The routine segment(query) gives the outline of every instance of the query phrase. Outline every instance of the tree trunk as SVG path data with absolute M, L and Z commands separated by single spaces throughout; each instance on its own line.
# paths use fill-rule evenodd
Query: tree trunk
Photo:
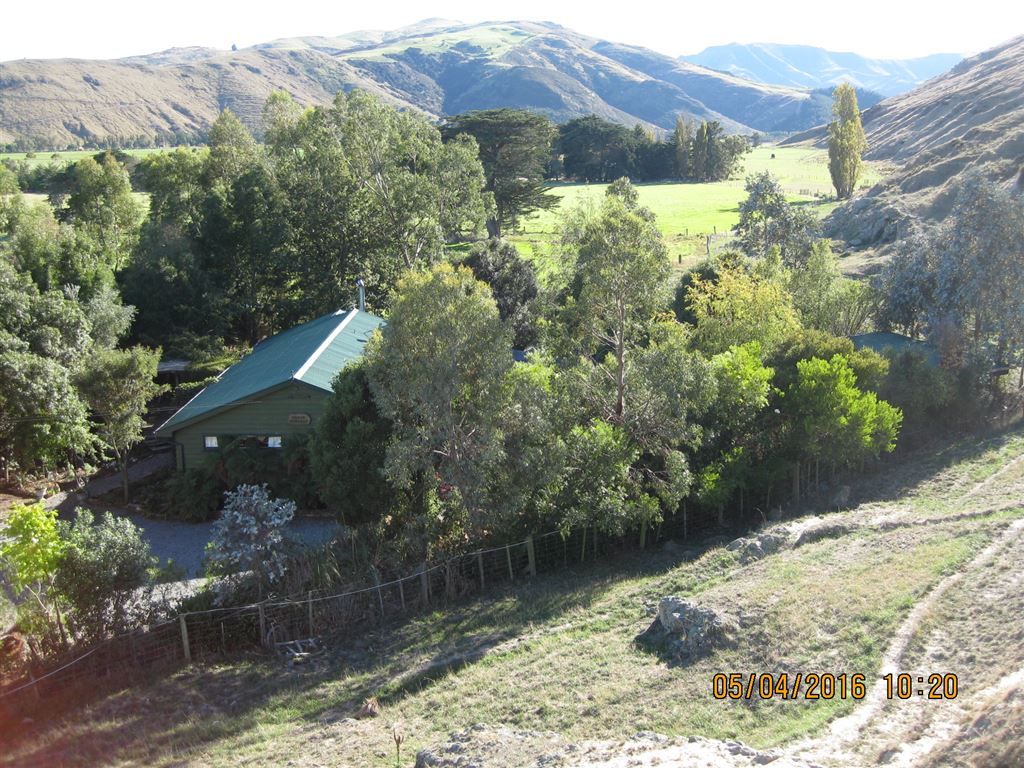
M 501 238 L 501 230 L 500 223 L 497 218 L 488 217 L 486 221 L 486 229 L 490 238 Z
M 800 492 L 800 463 L 798 460 L 793 467 L 793 480 L 792 484 L 793 500 L 794 505 L 799 505 L 801 493 Z
M 620 427 L 624 424 L 625 398 L 625 365 L 624 361 L 625 355 L 626 311 L 623 303 L 620 299 L 618 309 L 618 328 L 615 353 L 617 365 L 616 376 L 616 398 L 615 413 Z
M 127 460 L 127 455 L 118 460 L 121 467 L 122 480 L 123 490 L 123 501 L 126 506 L 129 502 L 129 480 Z

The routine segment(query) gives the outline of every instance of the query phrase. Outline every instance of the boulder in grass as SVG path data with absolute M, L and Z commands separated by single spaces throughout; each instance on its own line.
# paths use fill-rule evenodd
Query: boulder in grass
M 656 649 L 676 663 L 689 663 L 708 654 L 718 648 L 733 647 L 740 627 L 735 620 L 712 609 L 683 598 L 671 596 L 660 599 L 658 607 L 657 618 L 638 640 Z

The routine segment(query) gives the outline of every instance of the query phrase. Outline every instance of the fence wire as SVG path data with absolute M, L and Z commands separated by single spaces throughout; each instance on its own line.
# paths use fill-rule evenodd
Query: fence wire
M 311 590 L 303 596 L 180 614 L 176 618 L 121 635 L 52 661 L 49 670 L 35 674 L 31 670 L 0 689 L 0 721 L 16 721 L 44 705 L 48 707 L 127 684 L 147 673 L 244 650 L 272 650 L 288 644 L 312 639 L 341 641 L 380 626 L 397 617 L 420 612 L 503 585 L 516 584 L 540 573 L 550 573 L 605 558 L 640 543 L 635 534 L 613 539 L 590 528 L 548 533 L 508 545 L 468 552 L 432 566 L 425 564 L 411 575 L 334 595 Z M 646 541 L 655 541 L 659 531 L 651 530 Z M 674 519 L 670 527 L 674 530 L 683 527 Z

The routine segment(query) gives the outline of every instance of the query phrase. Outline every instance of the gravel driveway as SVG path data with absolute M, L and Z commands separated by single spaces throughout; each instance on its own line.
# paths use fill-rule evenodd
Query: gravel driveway
M 175 521 L 152 519 L 122 510 L 112 509 L 113 514 L 128 518 L 141 529 L 153 552 L 164 564 L 169 560 L 184 570 L 188 578 L 202 576 L 202 561 L 206 545 L 211 540 L 213 523 L 187 523 Z M 116 473 L 91 480 L 82 495 L 63 493 L 45 499 L 46 506 L 59 509 L 61 519 L 73 519 L 75 506 L 89 506 L 95 514 L 100 514 L 104 508 L 90 505 L 87 497 L 100 495 L 120 487 L 121 477 Z M 340 527 L 335 520 L 314 518 L 300 518 L 291 522 L 286 529 L 289 536 L 312 546 L 328 540 Z M 132 480 L 140 479 L 173 464 L 173 457 L 167 454 L 147 458 L 130 466 L 129 475 Z
M 133 515 L 115 511 L 114 513 L 128 518 L 142 529 L 144 537 L 149 541 L 153 553 L 163 561 L 172 560 L 176 566 L 184 569 L 188 577 L 202 576 L 202 560 L 205 549 L 212 536 L 213 523 L 185 523 L 173 521 L 148 519 L 140 515 Z M 300 518 L 291 522 L 286 529 L 288 536 L 313 546 L 326 541 L 339 529 L 338 523 L 333 520 Z

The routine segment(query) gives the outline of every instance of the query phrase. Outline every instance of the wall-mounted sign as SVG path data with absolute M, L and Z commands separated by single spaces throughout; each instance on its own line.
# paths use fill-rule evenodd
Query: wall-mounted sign
M 309 414 L 301 413 L 292 413 L 288 415 L 288 425 L 308 425 L 312 422 Z

